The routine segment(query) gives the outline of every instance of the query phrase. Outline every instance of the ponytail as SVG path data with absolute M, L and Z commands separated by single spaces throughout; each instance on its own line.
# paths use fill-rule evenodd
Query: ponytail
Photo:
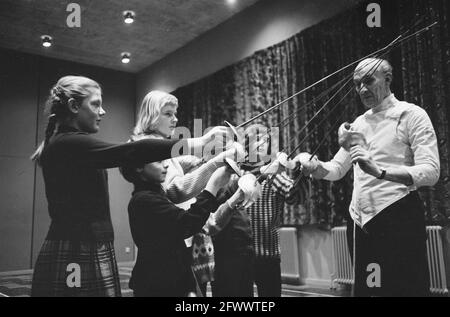
M 44 149 L 48 144 L 55 131 L 58 124 L 66 121 L 71 115 L 68 109 L 68 99 L 73 98 L 80 103 L 92 93 L 92 89 L 97 89 L 101 91 L 100 85 L 95 81 L 86 77 L 80 76 L 65 76 L 60 78 L 54 87 L 50 90 L 50 94 L 46 103 L 46 108 L 44 113 L 48 114 L 48 122 L 45 131 L 45 138 L 30 158 L 32 160 L 40 164 L 40 158 Z
M 47 128 L 46 126 L 45 134 L 45 138 L 30 158 L 32 161 L 36 161 L 39 165 L 40 163 L 40 157 L 44 149 L 48 144 L 50 139 L 53 135 L 55 131 L 57 123 L 56 115 L 55 114 L 51 114 L 48 119 Z

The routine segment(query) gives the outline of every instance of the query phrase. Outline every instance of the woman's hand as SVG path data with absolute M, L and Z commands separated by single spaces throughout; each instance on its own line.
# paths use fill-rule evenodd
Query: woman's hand
M 232 132 L 229 128 L 222 126 L 217 126 L 208 131 L 205 135 L 201 137 L 202 143 L 203 141 L 203 146 L 205 146 L 212 142 L 217 146 L 221 145 L 220 146 L 220 148 L 227 147 L 234 140 L 234 136 Z

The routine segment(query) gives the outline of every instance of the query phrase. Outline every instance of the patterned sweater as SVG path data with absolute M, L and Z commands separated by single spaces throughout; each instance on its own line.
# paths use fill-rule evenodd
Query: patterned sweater
M 278 258 L 280 258 L 279 233 L 280 218 L 284 208 L 285 203 L 291 204 L 294 203 L 295 195 L 293 195 L 293 180 L 284 172 L 278 174 L 272 181 L 264 180 L 262 184 L 262 193 L 260 198 L 251 206 L 247 210 L 250 217 L 253 235 L 253 244 L 256 256 Z

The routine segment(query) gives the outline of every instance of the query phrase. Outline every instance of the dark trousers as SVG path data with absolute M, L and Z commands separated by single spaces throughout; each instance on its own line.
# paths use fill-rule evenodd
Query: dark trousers
M 198 284 L 199 290 L 202 293 L 197 295 L 199 296 L 202 297 L 207 297 L 207 284 L 210 282 L 206 282 L 204 283 L 200 283 Z
M 190 248 L 179 248 L 172 259 L 165 258 L 166 261 L 161 261 L 157 263 L 158 259 L 155 255 L 155 259 L 144 258 L 144 252 L 138 254 L 138 258 L 129 283 L 130 288 L 133 289 L 134 297 L 186 297 L 190 293 L 196 291 L 196 284 L 194 276 L 190 266 L 191 256 Z
M 263 257 L 256 257 L 255 262 L 255 283 L 257 287 L 258 297 L 281 297 L 281 273 L 280 260 L 279 258 Z
M 254 267 L 254 256 L 246 255 L 231 255 L 229 256 L 224 256 L 220 257 L 216 256 L 215 261 L 215 279 L 212 283 L 212 293 L 213 297 L 253 297 L 254 295 L 253 289 Z
M 362 228 L 356 225 L 355 240 L 355 275 L 354 296 L 391 296 L 395 297 L 404 296 L 412 297 L 417 296 L 427 296 L 429 292 L 429 275 L 426 252 L 426 232 L 423 207 L 417 192 L 413 192 L 383 210 Z M 348 228 L 350 234 L 353 234 L 353 228 Z M 353 246 L 350 242 L 350 251 Z

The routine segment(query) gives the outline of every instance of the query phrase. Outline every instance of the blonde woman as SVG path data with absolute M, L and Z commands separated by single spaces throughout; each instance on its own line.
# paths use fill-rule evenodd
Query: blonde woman
M 224 166 L 224 157 L 230 154 L 230 152 L 217 156 L 207 162 L 191 173 L 187 173 L 201 164 L 201 159 L 190 155 L 182 156 L 170 160 L 166 180 L 163 185 L 171 201 L 177 204 L 182 208 L 188 207 L 193 202 L 187 202 L 197 196 L 202 191 L 213 172 L 219 167 Z M 173 136 L 178 121 L 177 117 L 178 101 L 176 97 L 163 91 L 154 90 L 148 93 L 142 101 L 136 125 L 133 131 L 133 139 L 150 138 L 163 139 L 167 139 Z M 215 127 L 210 133 L 215 131 Z
M 169 160 L 168 165 L 166 178 L 163 183 L 163 187 L 166 191 L 167 197 L 179 207 L 187 210 L 194 201 L 196 196 L 200 194 L 217 168 L 224 166 L 224 158 L 228 156 L 233 156 L 237 152 L 236 147 L 221 153 L 202 165 L 200 159 L 193 156 L 182 156 L 175 158 Z M 133 139 L 149 138 L 166 139 L 173 136 L 178 121 L 177 117 L 178 101 L 176 97 L 163 91 L 154 90 L 148 93 L 143 99 L 134 131 Z M 211 252 L 207 252 L 209 263 L 206 265 L 193 267 L 198 281 L 202 284 L 213 279 L 213 258 L 211 256 L 213 245 L 208 237 L 201 234 L 196 236 L 195 241 L 206 243 L 205 248 L 194 248 L 194 253 L 208 248 Z M 219 212 L 213 213 L 205 227 L 205 232 L 209 234 L 215 234 L 226 224 L 235 208 L 222 208 Z M 185 241 L 188 248 L 192 245 L 192 238 Z M 213 128 L 209 133 L 215 133 L 217 128 Z
M 114 250 L 114 236 L 109 207 L 108 186 L 106 169 L 115 167 L 149 163 L 171 157 L 172 147 L 178 141 L 162 140 L 141 140 L 137 142 L 122 144 L 105 143 L 91 136 L 99 131 L 101 121 L 106 113 L 102 104 L 102 90 L 99 84 L 93 80 L 82 76 L 66 76 L 59 79 L 57 83 L 51 88 L 46 107 L 48 122 L 45 132 L 45 138 L 31 158 L 42 167 L 51 224 L 35 265 L 32 286 L 32 296 L 121 296 L 120 285 Z M 74 287 L 69 287 L 66 280 L 68 270 L 73 270 L 74 263 L 78 266 L 81 273 L 80 283 Z M 208 143 L 211 136 L 206 136 L 195 140 L 181 141 L 188 147 L 197 145 L 201 147 Z

